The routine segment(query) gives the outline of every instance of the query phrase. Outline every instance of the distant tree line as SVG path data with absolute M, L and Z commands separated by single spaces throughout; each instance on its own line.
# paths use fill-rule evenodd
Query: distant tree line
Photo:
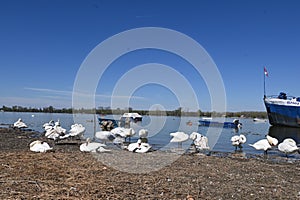
M 37 108 L 17 106 L 8 107 L 6 106 L 2 106 L 1 111 L 8 112 L 30 112 L 53 113 L 94 113 L 102 115 L 108 115 L 112 114 L 121 115 L 127 112 L 136 112 L 142 115 L 170 116 L 190 116 L 199 117 L 203 116 L 208 117 L 236 117 L 255 118 L 255 117 L 264 119 L 268 117 L 266 112 L 254 111 L 230 112 L 223 113 L 213 112 L 202 112 L 201 110 L 195 111 L 184 111 L 180 106 L 178 109 L 166 111 L 164 110 L 137 110 L 130 107 L 125 109 L 119 109 L 121 108 L 113 109 L 109 107 L 99 107 L 96 109 L 87 109 L 83 108 L 79 109 L 65 108 L 55 108 L 51 106 L 41 108 Z
M 10 112 L 35 112 L 52 113 L 72 113 L 72 109 L 70 108 L 65 108 L 59 109 L 55 108 L 52 106 L 45 107 L 41 108 L 37 108 L 17 106 L 8 107 L 6 106 L 2 106 L 1 111 Z

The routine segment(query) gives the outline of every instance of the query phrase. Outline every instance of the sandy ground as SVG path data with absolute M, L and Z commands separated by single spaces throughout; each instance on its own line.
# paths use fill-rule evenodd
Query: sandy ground
M 272 159 L 261 157 L 245 157 L 240 154 L 229 154 L 225 156 L 208 156 L 201 154 L 184 154 L 174 162 L 157 171 L 140 174 L 128 173 L 103 164 L 92 153 L 83 153 L 79 151 L 79 143 L 63 144 L 55 145 L 51 152 L 43 153 L 29 152 L 29 143 L 37 138 L 31 138 L 35 133 L 4 128 L 0 128 L 1 139 L 0 150 L 0 199 L 189 199 L 227 199 L 300 199 L 300 162 L 296 160 L 291 161 L 284 158 L 276 162 Z

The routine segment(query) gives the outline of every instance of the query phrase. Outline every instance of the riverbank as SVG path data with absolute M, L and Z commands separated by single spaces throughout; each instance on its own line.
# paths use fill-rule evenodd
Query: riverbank
M 216 156 L 206 156 L 202 154 L 185 154 L 173 163 L 157 171 L 144 174 L 132 174 L 116 170 L 99 162 L 92 154 L 80 152 L 77 144 L 56 145 L 53 151 L 45 153 L 34 153 L 29 151 L 29 143 L 37 138 L 32 137 L 38 133 L 2 128 L 0 132 L 0 168 L 1 172 L 0 181 L 1 199 L 186 199 L 189 195 L 195 199 L 295 199 L 300 198 L 300 165 L 299 161 L 291 162 L 274 162 L 270 159 L 259 158 L 248 158 L 237 156 L 222 157 Z

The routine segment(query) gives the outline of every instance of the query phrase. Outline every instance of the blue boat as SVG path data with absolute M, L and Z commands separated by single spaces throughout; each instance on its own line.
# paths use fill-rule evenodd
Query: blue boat
M 266 96 L 264 97 L 264 101 L 270 124 L 273 125 L 296 127 L 300 127 L 300 97 L 295 98 L 297 97 L 287 96 L 285 92 L 281 92 L 278 96 Z
M 236 128 L 241 128 L 242 124 L 240 123 L 238 119 L 234 119 L 236 120 L 233 120 L 233 122 L 220 122 L 208 120 L 199 120 L 199 126 L 211 126 L 216 127 L 229 128 L 233 128 L 238 129 Z

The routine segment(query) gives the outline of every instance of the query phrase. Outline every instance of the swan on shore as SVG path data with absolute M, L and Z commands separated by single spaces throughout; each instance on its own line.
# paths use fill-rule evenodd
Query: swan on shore
M 19 129 L 23 128 L 27 128 L 27 125 L 23 122 L 21 118 L 19 118 L 15 123 L 14 121 L 13 128 L 18 128 Z
M 58 121 L 54 123 L 54 122 L 52 119 L 49 123 L 45 123 L 43 126 L 45 130 L 45 136 L 50 139 L 56 140 L 60 138 L 60 137 L 65 135 L 66 131 L 66 129 L 62 128 L 60 124 L 60 123 L 59 119 Z
M 268 150 L 272 149 L 272 147 L 277 145 L 278 144 L 278 140 L 275 138 L 268 135 L 267 134 L 266 139 L 262 139 L 258 141 L 253 144 L 248 144 L 253 147 L 257 150 L 264 150 L 264 154 L 266 155 Z
M 275 138 L 268 135 L 266 135 L 266 137 L 268 141 L 271 146 L 276 146 L 278 144 L 278 140 Z
M 139 139 L 136 143 L 132 143 L 128 145 L 128 148 L 127 146 L 128 151 L 139 153 L 145 153 L 149 151 L 152 147 L 148 143 L 144 143 Z
M 80 147 L 80 151 L 85 152 L 107 152 L 111 150 L 104 149 L 105 144 L 94 142 L 92 142 L 90 138 L 87 138 L 85 143 L 81 144 Z
M 236 135 L 232 137 L 231 138 L 232 145 L 235 146 L 235 150 L 237 150 L 238 146 L 241 150 L 243 148 L 242 145 L 243 144 L 246 142 L 246 136 L 242 134 L 240 135 Z
M 59 139 L 64 139 L 69 137 L 73 137 L 77 136 L 82 137 L 85 131 L 85 127 L 81 124 L 73 124 L 72 126 L 71 124 L 71 129 L 69 130 L 67 134 L 60 136 Z
M 66 133 L 66 129 L 62 128 L 60 124 L 59 119 L 56 123 L 55 121 L 55 124 L 53 128 L 55 129 L 58 134 L 63 135 Z
M 48 122 L 43 124 L 43 127 L 45 131 L 46 131 L 53 128 L 55 124 L 53 120 L 51 120 Z
M 48 143 L 38 140 L 31 142 L 29 146 L 30 146 L 30 150 L 36 152 L 45 152 L 49 150 L 53 150 L 52 149 L 49 145 Z
M 135 129 L 130 128 L 119 127 L 112 129 L 110 132 L 114 134 L 114 136 L 119 137 L 125 138 L 125 141 L 128 137 L 130 142 L 130 138 L 136 134 L 134 130 Z
M 193 139 L 193 143 L 195 146 L 196 150 L 206 150 L 210 149 L 208 143 L 208 138 L 205 136 L 201 134 L 196 132 L 192 132 L 190 136 L 189 137 L 192 141 Z
M 108 142 L 113 142 L 116 138 L 116 137 L 112 132 L 108 131 L 98 131 L 95 133 L 95 137 L 105 143 Z
M 300 153 L 299 148 L 298 148 L 296 143 L 293 139 L 289 138 L 286 138 L 283 142 L 278 145 L 278 150 L 284 153 L 285 153 L 285 154 L 287 158 L 289 153 L 290 154 L 297 152 Z

